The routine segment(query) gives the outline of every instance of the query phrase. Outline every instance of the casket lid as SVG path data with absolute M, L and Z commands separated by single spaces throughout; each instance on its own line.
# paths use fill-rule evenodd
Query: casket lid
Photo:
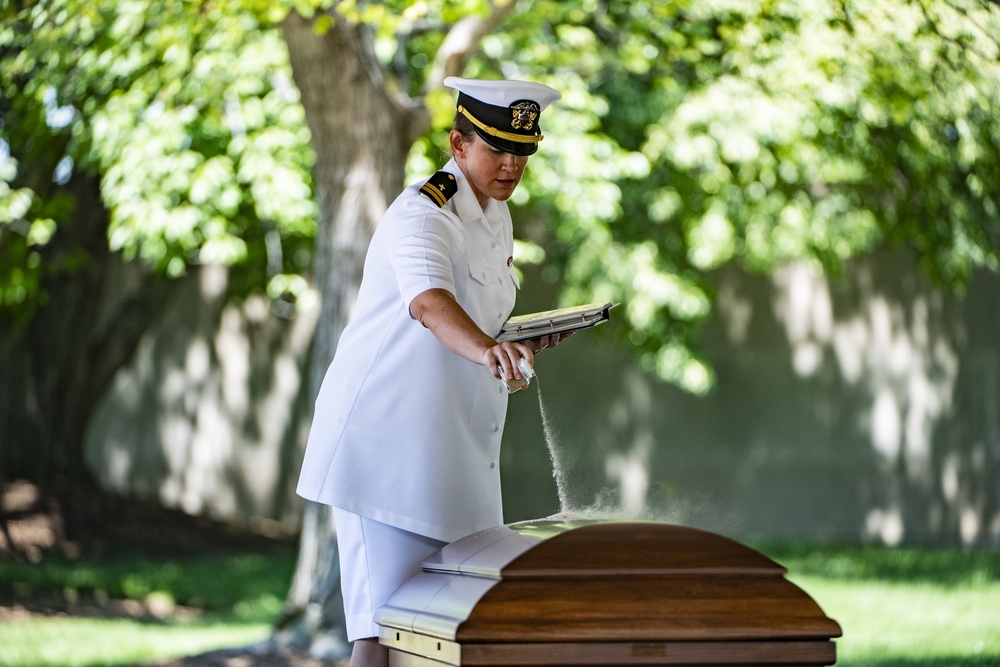
M 770 574 L 783 575 L 787 569 L 751 548 L 719 535 L 689 527 L 653 522 L 616 522 L 585 520 L 539 520 L 494 527 L 463 538 L 442 548 L 423 561 L 422 568 L 426 571 L 459 573 L 497 578 L 547 577 L 576 575 L 619 576 L 629 574 L 644 574 L 693 572 Z
M 806 593 L 784 578 L 785 568 L 755 550 L 730 539 L 696 528 L 660 523 L 573 520 L 528 522 L 503 526 L 455 541 L 424 561 L 424 571 L 407 581 L 376 614 L 376 622 L 385 627 L 466 643 L 539 642 L 676 641 L 706 640 L 717 641 L 829 639 L 840 635 L 840 629 Z

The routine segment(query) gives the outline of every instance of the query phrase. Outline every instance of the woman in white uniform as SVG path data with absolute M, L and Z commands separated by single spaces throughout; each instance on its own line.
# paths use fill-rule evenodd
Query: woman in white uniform
M 530 345 L 494 340 L 513 309 L 518 282 L 513 267 L 513 230 L 506 200 L 512 195 L 540 141 L 539 115 L 561 95 L 551 88 L 530 82 L 473 80 L 450 77 L 443 83 L 459 91 L 455 126 L 450 135 L 451 160 L 430 179 L 407 188 L 389 208 L 372 238 L 354 316 L 344 331 L 320 391 L 297 490 L 304 498 L 334 506 L 349 638 L 355 644 L 351 665 L 386 665 L 388 651 L 379 645 L 372 615 L 401 583 L 420 570 L 420 560 L 450 541 L 502 523 L 499 454 L 508 396 L 500 377 L 522 379 L 517 363 L 522 357 L 533 366 L 533 352 L 559 343 L 555 336 Z

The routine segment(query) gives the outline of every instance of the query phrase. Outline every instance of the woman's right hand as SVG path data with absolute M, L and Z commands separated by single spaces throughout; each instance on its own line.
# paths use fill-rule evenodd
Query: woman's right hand
M 534 364 L 534 353 L 530 347 L 520 342 L 505 342 L 496 344 L 485 351 L 483 362 L 496 379 L 523 379 L 521 372 L 518 368 L 517 363 L 520 358 L 525 358 L 532 368 Z

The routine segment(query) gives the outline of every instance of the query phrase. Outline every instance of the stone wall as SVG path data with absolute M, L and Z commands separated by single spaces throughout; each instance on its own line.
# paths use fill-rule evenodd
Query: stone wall
M 238 306 L 225 303 L 227 272 L 221 267 L 206 266 L 186 280 L 181 292 L 162 314 L 155 330 L 142 341 L 131 366 L 121 371 L 87 431 L 86 449 L 89 463 L 107 489 L 126 495 L 158 499 L 168 506 L 215 517 L 297 522 L 302 508 L 293 490 L 311 414 L 304 394 L 306 365 L 314 323 L 314 311 L 305 312 L 293 321 L 274 316 L 266 299 L 256 297 Z
M 561 512 L 652 518 L 687 523 L 736 537 L 1000 545 L 1000 338 L 997 334 L 1000 277 L 977 274 L 963 300 L 934 289 L 905 256 L 886 252 L 853 263 L 839 282 L 803 266 L 788 266 L 771 281 L 731 270 L 718 275 L 719 307 L 704 334 L 704 348 L 717 374 L 717 386 L 704 398 L 687 395 L 643 372 L 611 337 L 609 325 L 581 334 L 558 349 L 540 354 L 532 389 L 512 395 L 502 461 L 507 521 L 535 518 Z M 192 282 L 190 298 L 165 315 L 161 329 L 145 341 L 133 366 L 122 373 L 87 435 L 91 460 L 110 488 L 163 500 L 193 513 L 296 521 L 299 505 L 292 492 L 309 420 L 303 377 L 312 323 L 308 313 L 291 323 L 273 316 L 264 301 L 253 301 L 240 308 L 221 305 L 225 273 L 214 268 Z M 523 304 L 546 308 L 538 290 Z

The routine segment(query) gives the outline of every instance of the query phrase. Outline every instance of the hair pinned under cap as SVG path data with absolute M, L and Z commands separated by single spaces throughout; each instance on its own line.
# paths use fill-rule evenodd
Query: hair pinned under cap
M 444 81 L 444 85 L 458 90 L 457 110 L 473 124 L 478 135 L 485 141 L 498 149 L 518 155 L 532 155 L 537 149 L 537 143 L 543 139 L 539 124 L 541 111 L 560 98 L 560 93 L 545 85 L 531 82 L 511 80 L 483 80 L 448 77 Z

